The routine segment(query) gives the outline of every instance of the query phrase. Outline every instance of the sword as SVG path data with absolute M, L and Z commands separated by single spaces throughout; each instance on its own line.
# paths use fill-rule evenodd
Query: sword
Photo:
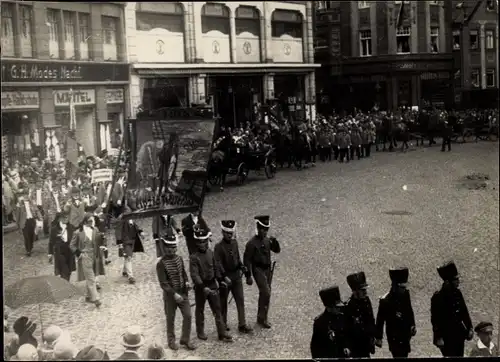
M 269 281 L 268 280 L 269 284 L 270 290 L 272 286 L 272 282 L 275 268 L 276 264 L 276 261 L 273 261 L 270 272 Z

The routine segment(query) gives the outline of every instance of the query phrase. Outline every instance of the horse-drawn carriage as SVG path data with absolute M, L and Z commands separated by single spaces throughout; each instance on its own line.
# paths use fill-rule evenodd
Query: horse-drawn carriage
M 243 184 L 246 180 L 250 171 L 255 171 L 259 174 L 263 171 L 268 179 L 274 178 L 276 173 L 276 159 L 274 147 L 260 142 L 251 142 L 241 137 L 237 137 L 223 136 L 215 142 L 209 166 L 209 181 L 212 186 L 219 185 L 222 191 L 225 184 L 227 175 L 236 176 L 236 181 L 238 185 Z

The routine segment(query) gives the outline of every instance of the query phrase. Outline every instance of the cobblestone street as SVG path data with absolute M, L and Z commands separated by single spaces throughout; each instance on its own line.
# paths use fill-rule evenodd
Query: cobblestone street
M 318 293 L 321 288 L 338 283 L 345 300 L 350 295 L 346 280 L 348 273 L 365 270 L 370 286 L 369 292 L 376 312 L 379 297 L 385 294 L 390 286 L 388 267 L 405 266 L 410 268 L 410 290 L 417 323 L 417 334 L 412 343 L 412 357 L 440 356 L 438 349 L 432 345 L 432 330 L 430 322 L 430 297 L 442 284 L 435 268 L 449 259 L 454 259 L 462 276 L 462 288 L 474 325 L 483 319 L 494 323 L 496 337 L 500 304 L 498 262 L 499 244 L 498 143 L 482 142 L 453 146 L 452 152 L 440 153 L 438 147 L 422 148 L 406 153 L 374 153 L 370 159 L 343 164 L 332 162 L 302 171 L 288 170 L 280 171 L 272 181 L 251 173 L 248 185 L 229 187 L 222 193 L 213 192 L 205 199 L 204 214 L 214 234 L 214 242 L 220 239 L 219 219 L 234 218 L 238 223 L 237 233 L 241 252 L 254 230 L 253 215 L 271 214 L 271 234 L 281 241 L 282 253 L 276 257 L 277 267 L 274 275 L 270 317 L 273 328 L 269 330 L 256 329 L 254 336 L 242 336 L 234 332 L 237 328 L 236 308 L 233 301 L 229 308 L 229 324 L 236 340 L 230 346 L 217 341 L 213 317 L 206 306 L 206 330 L 209 340 L 202 343 L 195 338 L 193 309 L 193 339 L 200 347 L 194 352 L 181 351 L 170 353 L 171 357 L 182 359 L 192 355 L 202 359 L 219 358 L 310 358 L 309 346 L 313 320 L 323 309 Z M 42 325 L 56 324 L 69 330 L 78 347 L 93 344 L 106 349 L 113 360 L 121 354 L 120 337 L 128 325 L 137 324 L 142 327 L 148 344 L 156 340 L 166 346 L 166 332 L 161 293 L 155 273 L 156 258 L 154 243 L 151 239 L 151 220 L 145 220 L 142 226 L 148 235 L 144 254 L 136 254 L 134 262 L 137 285 L 129 285 L 121 275 L 122 264 L 112 237 L 109 242 L 112 262 L 107 269 L 108 275 L 101 279 L 103 304 L 99 310 L 83 301 L 83 297 L 56 305 L 41 305 Z M 37 242 L 31 258 L 25 257 L 22 238 L 16 231 L 4 235 L 4 286 L 25 277 L 53 273 L 53 266 L 47 262 L 47 239 Z M 483 190 L 467 190 L 458 186 L 460 178 L 475 171 L 490 175 L 489 187 Z M 256 317 L 257 289 L 255 285 L 245 287 L 247 321 L 253 326 Z M 10 317 L 11 324 L 20 315 L 30 316 L 40 325 L 38 307 L 32 306 L 14 311 Z M 390 357 L 385 339 L 383 347 L 373 357 Z M 179 252 L 187 263 L 187 251 L 184 243 Z M 180 335 L 180 312 L 176 324 Z

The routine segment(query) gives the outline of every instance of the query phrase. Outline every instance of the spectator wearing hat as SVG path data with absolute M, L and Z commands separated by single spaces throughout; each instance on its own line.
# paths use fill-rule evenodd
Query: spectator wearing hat
M 70 342 L 72 341 L 68 332 L 64 332 L 60 327 L 54 325 L 50 325 L 43 333 L 42 338 L 42 345 L 38 351 L 39 356 L 41 361 L 49 361 L 54 359 L 54 350 L 57 343 L 69 341 Z
M 177 238 L 172 230 L 159 240 L 164 244 L 164 254 L 157 263 L 156 268 L 158 280 L 163 293 L 164 310 L 166 319 L 166 323 L 168 343 L 169 348 L 173 350 L 178 350 L 175 334 L 175 320 L 176 310 L 180 309 L 183 318 L 182 327 L 182 334 L 180 340 L 180 344 L 193 351 L 196 347 L 190 342 L 191 336 L 191 307 L 188 296 L 190 286 L 183 260 L 177 253 L 178 242 Z
M 122 275 L 127 278 L 130 284 L 135 284 L 135 280 L 133 272 L 132 262 L 133 254 L 137 252 L 144 252 L 144 248 L 142 242 L 142 236 L 143 230 L 131 219 L 126 220 L 120 220 L 116 226 L 121 228 L 121 240 L 117 240 L 117 244 L 119 248 L 120 253 L 124 260 Z M 129 208 L 125 205 L 124 212 L 130 212 Z
M 123 354 L 116 359 L 119 360 L 139 360 L 141 359 L 137 353 L 140 347 L 145 343 L 145 339 L 143 335 L 139 326 L 130 326 L 122 336 L 121 344 L 126 348 Z
M 324 358 L 345 358 L 350 356 L 349 340 L 347 339 L 346 328 L 347 327 L 344 313 L 343 312 L 344 304 L 341 299 L 339 286 L 333 286 L 330 288 L 324 289 L 319 292 L 320 297 L 325 307 L 325 311 L 314 319 L 313 329 L 313 333 L 310 345 L 311 353 L 313 359 Z
M 32 322 L 28 317 L 22 316 L 15 321 L 13 325 L 13 330 L 19 338 L 18 337 L 19 342 L 19 346 L 26 344 L 32 344 L 35 348 L 38 347 L 38 342 L 33 335 L 36 329 L 37 324 Z
M 75 357 L 76 362 L 77 361 L 95 361 L 110 360 L 108 353 L 92 345 L 86 347 L 79 351 Z
M 97 290 L 97 276 L 105 274 L 104 262 L 101 251 L 107 249 L 105 241 L 100 232 L 93 227 L 93 214 L 85 214 L 83 221 L 83 227 L 73 235 L 70 246 L 71 250 L 77 259 L 77 267 L 78 281 L 86 281 L 87 291 L 86 301 L 95 304 L 98 308 L 101 304 Z
M 19 347 L 19 348 L 16 355 L 16 360 L 21 361 L 38 361 L 39 359 L 38 352 L 36 348 L 31 344 L 24 344 Z
M 236 224 L 235 220 L 221 220 L 221 227 L 223 237 L 221 241 L 214 246 L 214 254 L 218 264 L 221 268 L 222 274 L 224 278 L 223 287 L 219 289 L 223 321 L 227 325 L 228 298 L 230 292 L 233 295 L 238 314 L 238 329 L 240 333 L 251 333 L 252 329 L 248 327 L 246 323 L 242 274 L 248 275 L 248 272 L 245 268 L 241 259 L 237 240 L 235 236 Z
M 198 250 L 190 256 L 190 273 L 194 285 L 195 297 L 195 319 L 197 335 L 200 340 L 207 340 L 208 338 L 205 333 L 205 305 L 207 300 L 214 316 L 219 340 L 226 342 L 232 342 L 232 337 L 226 333 L 226 326 L 222 318 L 221 308 L 219 295 L 217 290 L 220 284 L 223 280 L 220 267 L 216 261 L 213 253 L 208 247 L 209 240 L 211 233 L 206 230 L 198 229 L 194 235 L 198 243 Z
M 384 329 L 384 323 L 386 326 L 386 331 L 389 348 L 394 358 L 406 358 L 411 351 L 410 340 L 416 333 L 415 319 L 410 296 L 407 286 L 409 272 L 408 268 L 402 268 L 398 269 L 390 269 L 389 274 L 392 284 L 390 291 L 380 298 L 378 312 L 376 322 L 376 345 L 381 349 Z
M 15 213 L 15 218 L 19 228 L 22 232 L 27 257 L 31 255 L 36 235 L 37 222 L 38 223 L 42 222 L 42 217 L 39 210 L 29 198 L 28 184 L 21 183 L 20 186 L 18 196 L 18 202 Z
M 347 282 L 352 291 L 351 297 L 346 304 L 345 314 L 347 319 L 349 340 L 352 342 L 351 347 L 351 357 L 358 358 L 369 358 L 371 354 L 375 354 L 375 322 L 372 304 L 367 292 L 368 285 L 366 279 L 365 272 L 360 272 L 351 274 L 347 276 Z
M 165 351 L 162 346 L 156 343 L 154 343 L 148 347 L 146 358 L 146 359 L 153 360 L 160 360 L 164 359 L 165 355 Z
M 498 357 L 500 356 L 498 348 L 492 340 L 493 328 L 493 324 L 490 322 L 481 322 L 477 324 L 474 330 L 478 336 L 478 340 L 470 352 L 469 357 Z
M 440 350 L 444 357 L 463 357 L 465 340 L 471 340 L 473 337 L 473 329 L 470 315 L 463 296 L 459 288 L 460 280 L 457 267 L 452 260 L 437 269 L 439 275 L 443 281 L 443 285 L 439 291 L 435 292 L 431 299 L 431 321 L 433 329 L 433 342 Z
M 53 360 L 63 361 L 74 360 L 77 354 L 78 354 L 78 350 L 74 344 L 68 339 L 56 340 L 53 350 Z
M 71 241 L 74 233 L 79 229 L 80 229 L 83 223 L 85 215 L 85 209 L 86 205 L 82 201 L 80 197 L 80 190 L 77 186 L 73 186 L 70 191 L 70 198 L 62 210 L 68 215 L 68 236 Z
M 271 325 L 268 320 L 268 315 L 271 296 L 271 252 L 276 253 L 280 253 L 281 249 L 280 244 L 276 238 L 272 237 L 268 237 L 268 233 L 270 226 L 270 218 L 267 214 L 254 217 L 256 225 L 256 235 L 249 240 L 246 245 L 243 257 L 244 265 L 247 271 L 246 280 L 247 285 L 253 285 L 252 275 L 256 283 L 259 290 L 258 308 L 257 315 L 257 324 L 264 328 L 269 329 Z
M 54 259 L 54 275 L 59 276 L 68 281 L 70 281 L 71 273 L 76 271 L 76 265 L 75 258 L 71 250 L 70 245 L 71 239 L 69 239 L 68 224 L 68 215 L 64 213 L 59 213 L 51 226 L 51 230 L 49 240 L 49 260 Z

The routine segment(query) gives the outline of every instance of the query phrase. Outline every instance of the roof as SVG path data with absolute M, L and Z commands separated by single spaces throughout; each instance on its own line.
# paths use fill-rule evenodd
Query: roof
M 462 23 L 464 20 L 464 11 L 459 8 L 457 10 L 457 5 L 462 4 L 464 5 L 466 16 L 470 17 L 476 5 L 482 6 L 486 6 L 486 0 L 452 0 L 452 18 L 454 22 Z M 482 2 L 484 4 L 479 4 Z M 472 18 L 468 20 L 473 20 Z

